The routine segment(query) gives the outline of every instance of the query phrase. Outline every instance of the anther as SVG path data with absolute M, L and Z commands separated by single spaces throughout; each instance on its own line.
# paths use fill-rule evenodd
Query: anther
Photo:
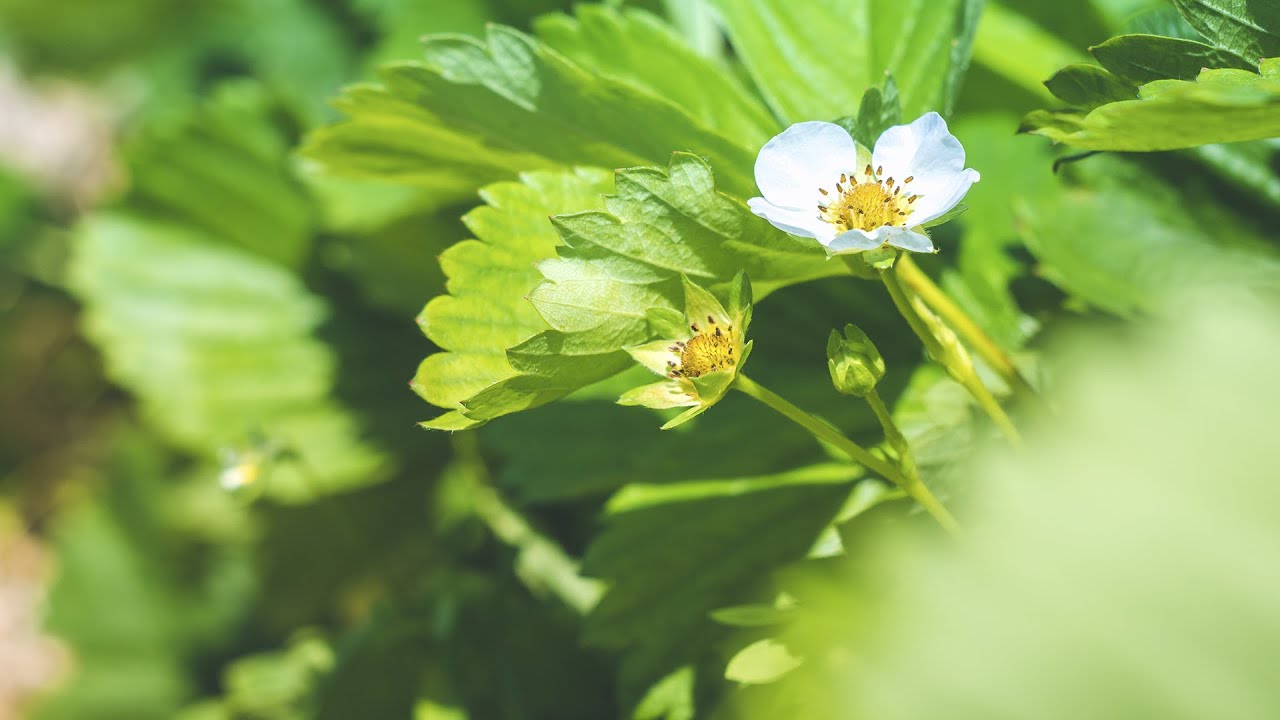
M 899 186 L 894 189 L 894 196 L 898 196 L 900 193 L 902 188 L 903 187 Z
M 690 325 L 691 329 L 695 332 L 700 332 L 698 325 L 695 323 Z
M 882 174 L 883 174 L 883 166 L 878 166 L 875 173 L 877 177 Z
M 713 324 L 715 324 L 715 321 L 713 317 L 714 316 L 708 315 L 707 318 L 708 323 Z
M 676 352 L 680 351 L 680 347 L 676 345 L 674 345 L 669 347 L 669 351 Z
M 844 193 L 844 190 L 841 184 L 842 183 L 837 182 L 835 186 L 837 191 L 842 194 Z
M 886 182 L 886 183 L 888 187 L 893 187 L 894 183 L 894 179 L 891 177 L 889 177 Z
M 715 334 L 716 338 L 722 336 L 721 328 L 720 327 L 716 327 Z
M 828 195 L 828 191 L 823 188 L 819 188 L 819 192 L 824 196 Z
M 897 215 L 905 217 L 906 213 L 902 211 L 898 211 L 900 212 L 897 212 Z
M 909 205 L 910 204 L 914 203 L 920 196 L 918 195 L 914 195 L 910 197 L 909 197 L 907 201 Z
M 913 181 L 913 176 L 908 176 L 904 181 L 904 185 Z
M 869 176 L 873 176 L 872 167 L 869 163 L 866 166 L 864 171 L 865 175 Z

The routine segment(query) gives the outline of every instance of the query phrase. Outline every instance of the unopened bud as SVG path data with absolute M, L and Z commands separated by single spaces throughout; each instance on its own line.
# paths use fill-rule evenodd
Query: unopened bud
M 867 335 L 855 326 L 850 324 L 845 327 L 843 337 L 834 330 L 830 334 L 827 346 L 828 364 L 833 384 L 839 392 L 860 397 L 864 397 L 872 391 L 885 373 L 885 365 L 882 357 Z

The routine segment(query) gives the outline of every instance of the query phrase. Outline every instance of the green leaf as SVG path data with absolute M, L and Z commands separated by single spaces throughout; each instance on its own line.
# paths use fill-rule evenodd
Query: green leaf
M 968 64 L 973 39 L 982 0 L 819 0 L 799 4 L 785 0 L 709 0 L 720 15 L 737 52 L 774 112 L 787 122 L 834 118 L 853 114 L 866 90 L 880 84 L 886 72 L 893 76 L 901 93 L 903 118 L 914 118 L 932 109 L 949 114 Z
M 1045 81 L 1045 85 L 1053 95 L 1074 107 L 1090 110 L 1109 103 L 1135 99 L 1137 95 L 1137 86 L 1119 78 L 1103 68 L 1085 64 L 1073 64 L 1064 68 Z
M 663 502 L 656 487 L 645 493 L 643 501 L 620 498 L 612 503 L 609 528 L 591 544 L 584 559 L 583 571 L 609 581 L 610 589 L 587 619 L 587 641 L 608 647 L 625 648 L 622 689 L 625 703 L 633 705 L 650 685 L 688 661 L 695 660 L 725 631 L 708 616 L 712 610 L 740 601 L 778 565 L 801 558 L 838 509 L 856 471 L 848 466 L 817 466 L 782 475 L 699 484 L 695 493 L 681 493 L 679 485 L 669 486 L 674 495 Z
M 707 156 L 721 171 L 727 188 L 743 197 L 755 193 L 752 171 L 756 145 L 736 139 L 731 140 L 692 117 L 673 102 L 631 82 L 595 73 L 552 50 L 546 44 L 509 28 L 491 26 L 484 41 L 455 36 L 435 36 L 425 41 L 426 62 L 389 64 L 381 69 L 384 87 L 356 86 L 339 108 L 351 115 L 350 121 L 314 134 L 306 152 L 336 172 L 350 171 L 390 178 L 416 179 L 427 186 L 443 185 L 458 193 L 472 180 L 472 186 L 511 176 L 514 172 L 556 165 L 587 165 L 607 167 L 665 163 L 674 150 L 690 150 Z
M 146 208 L 150 215 L 167 218 L 205 230 L 221 240 L 284 265 L 297 268 L 310 250 L 311 203 L 290 168 L 289 139 L 269 117 L 273 107 L 268 95 L 259 86 L 248 81 L 221 85 L 208 101 L 178 111 L 164 122 L 148 128 L 134 141 L 129 158 L 131 176 L 130 203 Z
M 558 236 L 547 218 L 554 213 L 600 205 L 600 195 L 610 187 L 608 173 L 596 170 L 581 170 L 575 173 L 539 172 L 526 174 L 521 182 L 492 184 L 481 192 L 487 204 L 469 213 L 463 220 L 476 238 L 459 243 L 444 252 L 440 259 L 450 294 L 433 299 L 418 318 L 425 335 L 446 351 L 432 355 L 421 364 L 411 386 L 430 403 L 453 410 L 488 388 L 487 405 L 497 402 L 497 397 L 519 397 L 522 384 L 534 393 L 539 379 L 523 378 L 507 352 L 510 347 L 530 367 L 570 339 L 548 332 L 551 328 L 525 296 L 543 279 L 534 264 L 554 256 Z M 452 413 L 431 422 L 440 429 L 460 429 L 477 423 Z M 593 362 L 591 350 L 584 347 L 586 362 Z M 526 342 L 533 343 L 521 349 L 514 349 Z M 620 366 L 626 355 L 614 363 Z
M 1155 177 L 1120 162 L 1102 163 L 1103 157 L 1089 160 L 1096 165 L 1090 187 L 1059 194 L 1024 212 L 1025 241 L 1039 260 L 1041 274 L 1085 302 L 1112 313 L 1125 316 L 1162 311 L 1170 298 L 1198 289 L 1217 289 L 1224 292 L 1270 292 L 1280 287 L 1280 256 L 1240 220 L 1216 215 L 1204 218 L 1191 214 L 1189 198 L 1207 190 L 1184 179 L 1185 196 Z M 1117 231 L 1116 221 L 1121 218 L 1123 231 Z
M 312 333 L 326 316 L 323 304 L 279 266 L 227 245 L 190 227 L 150 219 L 122 210 L 95 214 L 86 220 L 77 235 L 69 277 L 71 289 L 85 305 L 85 331 L 104 353 L 109 376 L 135 393 L 158 432 L 178 446 L 208 458 L 227 448 L 240 447 L 254 434 L 264 434 L 271 443 L 298 457 L 270 470 L 266 490 L 284 499 L 307 499 L 316 491 L 378 480 L 384 462 L 379 453 L 359 440 L 360 426 L 329 397 L 334 381 L 335 357 Z
M 891 76 L 886 76 L 883 90 L 874 86 L 863 95 L 857 114 L 856 122 L 851 133 L 857 142 L 867 148 L 873 148 L 876 141 L 884 131 L 890 127 L 901 123 L 901 102 L 896 85 Z
M 764 639 L 748 645 L 731 658 L 725 670 L 725 679 L 744 684 L 767 684 L 777 681 L 801 665 L 803 661 L 790 653 L 784 645 L 773 639 Z
M 558 14 L 542 16 L 535 21 L 535 33 L 549 46 L 585 68 L 632 84 L 655 95 L 671 100 L 704 125 L 749 148 L 762 146 L 776 131 L 776 121 L 758 97 L 747 90 L 739 79 L 723 64 L 699 54 L 685 43 L 673 29 L 646 11 L 630 8 L 621 10 L 601 5 L 578 5 L 573 16 Z
M 1103 105 L 1088 113 L 1035 111 L 1023 120 L 1021 131 L 1042 135 L 1056 141 L 1091 150 L 1143 152 L 1186 148 L 1204 144 L 1244 141 L 1280 136 L 1280 82 L 1243 70 L 1204 70 L 1194 82 L 1165 80 L 1148 83 L 1140 88 L 1140 99 Z
M 1257 70 L 1257 61 L 1250 62 L 1232 53 L 1195 41 L 1151 35 L 1131 34 L 1112 38 L 1089 50 L 1108 71 L 1127 80 L 1140 84 L 1162 79 L 1194 80 L 1203 69 L 1233 68 L 1247 70 Z
M 1253 61 L 1280 55 L 1280 6 L 1270 0 L 1173 0 L 1174 5 L 1187 21 L 1213 44 L 1247 60 Z

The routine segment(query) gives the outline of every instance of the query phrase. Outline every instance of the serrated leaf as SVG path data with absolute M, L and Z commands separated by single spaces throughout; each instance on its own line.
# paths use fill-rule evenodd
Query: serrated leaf
M 1085 64 L 1073 64 L 1064 68 L 1045 81 L 1045 85 L 1054 96 L 1074 107 L 1090 110 L 1109 103 L 1135 99 L 1137 95 L 1137 86 L 1122 79 L 1102 68 Z
M 1280 55 L 1280 6 L 1271 0 L 1173 0 L 1174 5 L 1187 21 L 1211 43 L 1247 60 L 1256 61 L 1265 57 L 1274 57 Z
M 1251 62 L 1231 53 L 1197 41 L 1151 35 L 1131 34 L 1112 38 L 1090 49 L 1095 58 L 1109 71 L 1122 78 L 1140 84 L 1162 79 L 1194 80 L 1203 69 L 1233 68 L 1247 70 L 1257 70 L 1257 61 Z
M 522 358 L 529 370 L 538 356 L 562 351 L 567 339 L 555 333 L 525 296 L 543 279 L 534 264 L 553 256 L 559 240 L 547 216 L 600 204 L 599 196 L 610 187 L 608 174 L 597 169 L 574 172 L 539 172 L 526 174 L 521 182 L 492 184 L 481 192 L 487 204 L 469 213 L 463 220 L 477 239 L 461 242 L 443 253 L 440 260 L 450 294 L 433 299 L 418 318 L 425 335 L 447 352 L 436 353 L 421 363 L 412 386 L 428 402 L 451 410 L 487 391 L 476 411 L 489 415 L 502 405 L 537 392 L 538 378 L 521 380 L 511 357 Z M 449 413 L 431 423 L 438 429 L 462 429 L 479 423 Z M 589 347 L 576 348 L 588 358 L 609 353 L 593 353 Z M 625 355 L 614 363 L 622 365 Z M 540 333 L 549 333 L 535 342 Z
M 749 91 L 727 66 L 700 54 L 686 44 L 675 31 L 658 18 L 645 11 L 633 8 L 619 9 L 602 5 L 578 5 L 573 16 L 561 14 L 541 16 L 534 25 L 537 36 L 554 49 L 584 67 L 636 85 L 655 95 L 671 100 L 703 124 L 748 147 L 761 147 L 777 130 L 776 121 L 758 97 Z
M 425 41 L 426 62 L 394 63 L 381 68 L 384 87 L 354 87 L 341 107 L 352 119 L 314 134 L 306 152 L 336 173 L 348 170 L 390 178 L 416 179 L 429 186 L 443 183 L 458 192 L 470 179 L 472 187 L 522 171 L 555 165 L 586 165 L 613 167 L 665 162 L 673 150 L 691 150 L 708 156 L 722 172 L 727 187 L 743 196 L 753 193 L 754 145 L 726 137 L 696 120 L 674 103 L 630 82 L 598 74 L 557 53 L 541 42 L 510 28 L 490 27 L 483 41 L 457 36 L 434 36 Z
M 932 109 L 949 114 L 967 66 L 982 1 L 978 0 L 820 0 L 798 3 L 785 0 L 711 0 L 753 79 L 777 115 L 787 122 L 835 118 L 853 114 L 866 90 L 880 84 L 886 72 L 892 74 L 901 92 L 902 117 L 914 118 Z
M 306 499 L 317 491 L 378 480 L 382 457 L 359 440 L 360 428 L 329 396 L 334 380 L 334 357 L 312 333 L 325 316 L 325 306 L 284 269 L 185 226 L 147 219 L 123 210 L 92 215 L 78 231 L 69 277 L 71 289 L 85 305 L 85 330 L 105 354 L 108 374 L 137 395 L 147 416 L 167 439 L 197 454 L 213 458 L 226 447 L 238 447 L 258 433 L 300 458 L 270 470 L 267 491 L 281 498 Z
M 288 137 L 268 119 L 272 101 L 256 84 L 244 82 L 220 86 L 209 101 L 184 109 L 164 123 L 147 129 L 132 145 L 129 161 L 131 175 L 130 202 L 147 208 L 148 213 L 204 229 L 220 239 L 289 267 L 299 267 L 310 248 L 311 203 L 289 168 Z
M 609 528 L 589 546 L 582 570 L 610 582 L 609 590 L 587 619 L 587 640 L 593 643 L 628 650 L 624 663 L 623 693 L 629 705 L 651 684 L 691 659 L 696 659 L 724 630 L 707 616 L 711 610 L 745 599 L 743 595 L 777 565 L 801 558 L 837 509 L 852 480 L 851 467 L 830 467 L 825 470 L 806 469 L 777 477 L 777 487 L 769 487 L 768 478 L 758 478 L 758 489 L 745 491 L 732 483 L 704 485 L 702 494 L 613 514 Z
M 1205 144 L 1244 141 L 1280 136 L 1280 81 L 1241 70 L 1204 70 L 1195 81 L 1165 80 L 1148 83 L 1140 88 L 1140 99 L 1103 105 L 1088 113 L 1035 111 L 1023 120 L 1021 131 L 1042 135 L 1056 141 L 1091 150 L 1142 152 L 1187 148 Z

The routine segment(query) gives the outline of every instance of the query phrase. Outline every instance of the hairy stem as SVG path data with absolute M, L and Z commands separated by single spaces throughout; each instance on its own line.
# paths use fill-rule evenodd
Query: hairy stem
M 1016 393 L 1031 397 L 1036 395 L 1036 391 L 1020 373 L 1010 358 L 981 327 L 920 269 L 905 252 L 895 264 L 894 270 L 902 284 L 926 303 L 970 346 L 1005 380 Z
M 918 477 L 910 476 L 846 437 L 831 426 L 743 375 L 739 374 L 734 383 L 733 387 L 770 407 L 810 432 L 813 436 L 838 448 L 852 459 L 898 486 L 921 505 L 946 531 L 954 535 L 959 534 L 960 528 L 958 522 Z
M 1021 447 L 1023 442 L 1019 432 L 1001 406 L 978 376 L 970 363 L 961 363 L 948 360 L 952 355 L 912 304 L 896 273 L 891 269 L 881 269 L 880 276 L 899 311 L 925 346 L 931 357 L 946 368 L 949 372 L 975 399 L 1013 446 Z

